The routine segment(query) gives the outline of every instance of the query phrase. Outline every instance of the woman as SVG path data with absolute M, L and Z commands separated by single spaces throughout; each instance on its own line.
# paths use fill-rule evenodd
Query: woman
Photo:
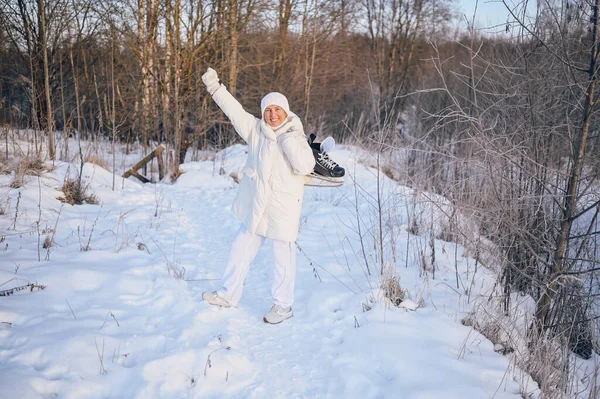
M 238 192 L 231 208 L 242 224 L 230 250 L 229 259 L 222 280 L 222 288 L 217 291 L 203 293 L 203 299 L 213 305 L 228 307 L 238 305 L 249 268 L 265 238 L 272 239 L 275 264 L 274 277 L 272 288 L 273 306 L 263 320 L 274 325 L 291 317 L 294 298 L 294 287 L 296 267 L 296 252 L 295 241 L 297 237 L 304 189 L 304 177 L 313 171 L 315 163 L 312 151 L 306 139 L 301 121 L 290 109 L 286 96 L 276 92 L 267 94 L 261 101 L 261 119 L 257 118 L 245 111 L 241 105 L 219 81 L 217 73 L 209 67 L 202 79 L 213 99 L 230 120 L 236 131 L 248 145 L 248 154 Z

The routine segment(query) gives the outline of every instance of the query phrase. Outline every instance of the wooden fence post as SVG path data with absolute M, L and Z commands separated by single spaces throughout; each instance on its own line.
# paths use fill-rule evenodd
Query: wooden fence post
M 122 177 L 127 178 L 133 176 L 135 177 L 144 183 L 148 183 L 151 181 L 149 179 L 139 173 L 138 170 L 153 159 L 155 157 L 157 157 L 159 170 L 159 180 L 163 179 L 165 175 L 164 164 L 162 153 L 167 148 L 162 144 L 150 153 L 124 173 Z

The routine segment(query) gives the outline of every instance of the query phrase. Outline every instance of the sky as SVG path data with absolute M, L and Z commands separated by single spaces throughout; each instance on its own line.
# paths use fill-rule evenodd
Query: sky
M 482 28 L 491 28 L 495 26 L 505 25 L 509 14 L 508 10 L 501 0 L 458 0 L 458 7 L 464 15 L 461 19 L 463 23 L 465 16 L 470 22 L 476 10 L 476 17 L 477 25 Z M 527 1 L 528 9 L 530 14 L 535 14 L 537 0 L 506 0 L 506 4 L 512 9 L 521 8 L 524 2 Z

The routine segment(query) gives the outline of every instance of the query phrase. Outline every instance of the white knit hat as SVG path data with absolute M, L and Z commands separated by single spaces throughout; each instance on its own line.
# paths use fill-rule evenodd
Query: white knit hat
M 261 115 L 264 115 L 265 110 L 268 106 L 272 105 L 276 105 L 283 109 L 289 116 L 290 110 L 288 101 L 286 97 L 282 94 L 278 92 L 271 92 L 263 97 L 261 101 Z

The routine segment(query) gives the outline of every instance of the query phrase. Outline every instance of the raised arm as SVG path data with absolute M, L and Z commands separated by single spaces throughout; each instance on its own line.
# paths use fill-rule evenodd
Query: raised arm
M 217 72 L 209 67 L 202 77 L 208 91 L 212 95 L 213 99 L 230 120 L 236 131 L 246 143 L 253 128 L 256 124 L 257 120 L 253 115 L 245 111 L 241 104 L 231 95 L 223 84 L 219 83 Z

